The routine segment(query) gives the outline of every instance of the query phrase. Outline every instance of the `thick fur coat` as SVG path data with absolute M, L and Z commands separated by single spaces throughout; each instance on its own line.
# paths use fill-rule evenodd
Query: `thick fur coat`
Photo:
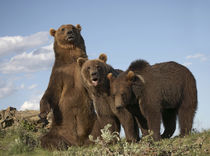
M 53 120 L 52 127 L 46 135 L 41 138 L 41 146 L 48 149 L 57 148 L 59 149 L 65 146 L 76 145 L 83 145 L 88 136 L 92 130 L 95 119 L 95 113 L 93 108 L 92 101 L 89 97 L 85 89 L 82 84 L 81 79 L 80 72 L 80 68 L 77 63 L 78 57 L 87 58 L 84 41 L 80 33 L 81 29 L 80 25 L 72 26 L 74 25 L 63 25 L 57 30 L 51 29 L 50 33 L 54 38 L 54 44 L 55 60 L 50 79 L 48 87 L 43 96 L 40 102 L 40 118 L 46 118 L 48 112 L 52 110 L 54 118 Z
M 146 119 L 148 124 L 148 128 L 154 132 L 153 139 L 158 140 L 161 138 L 168 138 L 172 136 L 176 128 L 176 119 L 178 115 L 181 136 L 189 134 L 192 128 L 193 121 L 197 107 L 197 93 L 196 82 L 194 77 L 190 71 L 185 67 L 175 62 L 168 62 L 156 64 L 151 66 L 146 61 L 140 60 L 136 61 L 132 62 L 127 71 L 121 73 L 117 78 L 113 78 L 111 82 L 111 86 L 112 94 L 115 98 L 115 107 L 123 107 L 129 105 L 131 100 L 137 99 L 139 103 L 140 109 L 142 113 Z M 160 136 L 160 128 L 161 118 L 165 129 L 164 133 Z
M 100 54 L 99 59 L 91 60 L 87 60 L 83 58 L 79 59 L 78 63 L 81 67 L 81 74 L 84 85 L 93 100 L 95 110 L 97 114 L 97 122 L 98 122 L 94 128 L 92 134 L 95 137 L 100 136 L 101 132 L 100 133 L 100 129 L 104 128 L 105 125 L 110 124 L 112 125 L 110 129 L 111 132 L 120 132 L 120 123 L 121 123 L 125 131 L 126 139 L 129 141 L 138 141 L 139 139 L 139 132 L 137 123 L 134 116 L 129 109 L 126 108 L 118 109 L 114 106 L 114 100 L 110 94 L 110 85 L 109 80 L 107 77 L 107 73 L 112 73 L 115 78 L 118 74 L 119 74 L 120 70 L 116 70 L 111 67 L 110 65 L 106 64 L 107 56 L 104 54 Z M 136 106 L 138 111 L 138 103 Z

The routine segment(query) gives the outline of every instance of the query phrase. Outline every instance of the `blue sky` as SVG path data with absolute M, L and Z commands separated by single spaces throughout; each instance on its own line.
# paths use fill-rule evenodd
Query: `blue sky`
M 24 0 L 18 1 L 6 0 L 8 1 L 0 1 L 0 17 L 1 21 L 0 28 L 0 109 L 4 109 L 10 106 L 16 107 L 18 109 L 39 109 L 39 101 L 47 87 L 54 59 L 54 54 L 52 48 L 53 39 L 49 34 L 49 28 L 57 29 L 61 24 L 81 24 L 82 28 L 82 34 L 85 40 L 87 52 L 90 59 L 98 57 L 100 53 L 106 53 L 108 56 L 108 63 L 115 68 L 126 69 L 132 61 L 139 58 L 147 60 L 151 64 L 167 61 L 175 61 L 188 67 L 192 72 L 197 80 L 198 96 L 198 108 L 194 127 L 198 129 L 205 129 L 210 128 L 210 118 L 209 114 L 210 106 L 208 98 L 210 86 L 210 22 L 210 1 L 206 0 L 178 0 L 174 1 L 170 0 L 136 0 L 128 1 L 124 0 L 118 1 L 108 0 L 104 1 L 92 0 L 87 1 L 83 0 L 73 1 L 69 0 L 51 1 L 46 0 L 44 1 L 39 0 L 33 1 Z

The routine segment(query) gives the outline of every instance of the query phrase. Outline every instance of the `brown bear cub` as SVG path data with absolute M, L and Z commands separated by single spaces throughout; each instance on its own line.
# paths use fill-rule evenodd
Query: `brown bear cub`
M 120 73 L 117 78 L 113 77 L 109 75 L 111 91 L 111 95 L 115 97 L 115 105 L 117 108 L 126 106 L 131 104 L 132 99 L 137 99 L 139 103 L 140 109 L 143 114 L 147 120 L 148 128 L 154 132 L 153 136 L 154 140 L 158 140 L 162 137 L 163 138 L 170 138 L 173 134 L 176 128 L 176 117 L 178 116 L 179 123 L 181 136 L 189 134 L 192 128 L 193 120 L 197 107 L 197 95 L 196 82 L 191 72 L 185 67 L 177 63 L 173 62 L 159 63 L 160 64 L 150 65 L 146 61 L 139 60 L 132 62 L 127 71 Z M 165 128 L 164 132 L 160 137 L 160 128 L 161 118 Z
M 64 146 L 75 145 L 83 145 L 88 136 L 92 130 L 94 121 L 96 117 L 92 103 L 92 101 L 89 97 L 87 93 L 80 80 L 80 68 L 77 63 L 78 57 L 87 58 L 84 40 L 83 39 L 80 33 L 82 27 L 79 25 L 74 26 L 69 24 L 70 25 L 63 25 L 57 30 L 51 29 L 50 33 L 54 38 L 54 46 L 55 60 L 50 79 L 48 87 L 43 96 L 40 102 L 40 116 L 43 120 L 52 109 L 54 120 L 53 118 L 52 127 L 46 135 L 41 138 L 41 147 L 51 149 L 55 148 L 59 149 Z
M 100 129 L 104 128 L 105 125 L 110 124 L 112 125 L 110 129 L 111 132 L 120 132 L 120 123 L 121 123 L 125 131 L 126 139 L 129 141 L 138 141 L 139 139 L 139 132 L 138 125 L 136 122 L 135 118 L 132 114 L 130 110 L 126 108 L 119 110 L 115 108 L 113 99 L 110 95 L 110 91 L 109 80 L 107 77 L 107 73 L 112 73 L 115 78 L 119 73 L 119 70 L 117 70 L 113 69 L 110 65 L 106 64 L 107 58 L 108 57 L 104 54 L 100 54 L 99 59 L 89 60 L 88 60 L 84 58 L 80 58 L 78 59 L 78 63 L 81 67 L 81 75 L 83 82 L 84 85 L 93 101 L 95 110 L 97 115 L 98 122 L 91 135 L 95 137 L 100 136 Z M 133 106 L 133 108 L 137 108 L 137 111 L 139 109 L 138 104 L 135 106 Z M 99 124 L 99 129 L 98 127 Z

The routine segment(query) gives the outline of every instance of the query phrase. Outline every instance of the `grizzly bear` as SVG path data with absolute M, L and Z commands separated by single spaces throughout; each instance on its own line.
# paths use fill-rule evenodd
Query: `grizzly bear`
M 176 117 L 178 116 L 179 123 L 181 136 L 189 134 L 192 128 L 193 120 L 197 107 L 197 95 L 196 82 L 194 77 L 190 71 L 185 67 L 175 62 L 168 62 L 151 65 L 145 61 L 141 60 L 136 61 L 132 62 L 128 69 L 124 72 L 120 73 L 117 78 L 113 77 L 109 74 L 108 76 L 110 80 L 111 93 L 115 98 L 115 104 L 116 108 L 124 107 L 125 106 L 130 105 L 130 100 L 137 99 L 139 103 L 140 109 L 147 121 L 149 130 L 153 130 L 153 137 L 156 141 L 161 138 L 170 138 L 173 134 L 176 128 Z M 161 118 L 165 128 L 164 133 L 160 137 L 160 128 Z
M 110 85 L 109 80 L 107 77 L 107 73 L 112 73 L 115 78 L 118 74 L 119 74 L 120 70 L 116 70 L 111 67 L 110 65 L 106 64 L 107 58 L 108 57 L 104 54 L 100 54 L 99 59 L 89 60 L 88 60 L 84 58 L 80 58 L 78 59 L 78 63 L 81 67 L 81 75 L 83 82 L 84 86 L 87 90 L 90 96 L 93 101 L 94 106 L 97 116 L 98 124 L 100 125 L 98 129 L 93 129 L 97 130 L 90 134 L 95 137 L 100 136 L 100 129 L 107 125 L 108 123 L 112 125 L 110 129 L 111 132 L 120 132 L 120 123 L 121 123 L 125 131 L 126 139 L 129 141 L 133 141 L 135 142 L 139 140 L 139 129 L 134 115 L 132 115 L 130 108 L 123 108 L 119 110 L 115 108 L 113 99 L 110 95 Z M 138 104 L 133 106 L 134 109 L 139 110 Z
M 58 30 L 50 29 L 50 33 L 54 38 L 54 46 L 55 60 L 50 79 L 48 87 L 43 96 L 40 102 L 40 118 L 44 119 L 52 109 L 54 119 L 53 117 L 52 127 L 46 135 L 41 138 L 41 147 L 51 149 L 54 148 L 62 148 L 61 146 L 79 145 L 83 145 L 88 136 L 92 130 L 94 122 L 96 117 L 92 103 L 92 101 L 89 97 L 80 79 L 80 68 L 77 63 L 78 57 L 87 58 L 84 40 L 80 33 L 81 29 L 80 25 L 75 26 L 69 24 L 60 26 Z

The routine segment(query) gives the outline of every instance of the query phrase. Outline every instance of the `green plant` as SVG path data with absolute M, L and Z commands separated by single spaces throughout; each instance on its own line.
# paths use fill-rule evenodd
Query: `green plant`
M 16 128 L 16 132 L 15 130 L 16 137 L 12 143 L 10 143 L 9 154 L 18 154 L 28 152 L 34 151 L 35 148 L 39 147 L 39 141 L 36 135 L 34 134 L 35 130 L 34 126 L 30 123 L 25 120 L 23 121 L 22 121 L 20 125 Z
M 154 142 L 151 131 L 147 136 L 142 138 L 140 142 L 134 143 L 127 142 L 125 138 L 119 138 L 119 133 L 112 133 L 109 131 L 110 125 L 105 126 L 101 131 L 102 134 L 101 137 L 92 140 L 94 144 L 87 146 L 83 146 L 79 147 L 77 146 L 73 146 L 69 147 L 66 151 L 56 151 L 51 152 L 40 148 L 39 141 L 38 137 L 40 136 L 39 132 L 35 132 L 31 130 L 26 130 L 25 127 L 20 125 L 20 126 L 12 128 L 1 132 L 5 134 L 0 140 L 0 155 L 4 156 L 9 155 L 15 155 L 22 156 L 35 155 L 72 156 L 76 155 L 87 156 L 131 156 L 135 155 L 142 156 L 177 156 L 184 155 L 189 156 L 206 155 L 210 155 L 210 130 L 197 133 L 193 133 L 189 135 L 182 138 L 181 137 L 177 137 L 169 139 L 164 139 L 158 142 Z
M 37 132 L 36 124 L 27 120 L 23 120 L 20 122 L 20 126 L 26 130 L 29 131 Z
M 2 129 L 0 129 L 0 138 L 4 138 L 5 134 L 6 134 L 6 131 Z
M 94 148 L 93 151 L 96 155 L 115 155 L 117 156 L 124 155 L 126 156 L 135 155 L 140 151 L 139 148 L 138 144 L 134 143 L 130 143 L 125 140 L 127 139 L 122 139 L 119 137 L 119 133 L 115 132 L 111 133 L 109 129 L 111 126 L 112 125 L 108 124 L 101 130 L 101 137 L 98 137 L 95 141 L 90 135 L 89 139 L 95 143 L 97 148 Z
M 93 142 L 97 144 L 103 145 L 107 145 L 113 142 L 114 140 L 118 141 L 120 140 L 119 135 L 120 134 L 116 132 L 110 133 L 112 132 L 108 129 L 111 127 L 111 124 L 107 124 L 102 130 L 101 128 L 101 137 L 97 137 L 97 138 L 95 141 L 93 138 L 90 134 L 89 139 Z

